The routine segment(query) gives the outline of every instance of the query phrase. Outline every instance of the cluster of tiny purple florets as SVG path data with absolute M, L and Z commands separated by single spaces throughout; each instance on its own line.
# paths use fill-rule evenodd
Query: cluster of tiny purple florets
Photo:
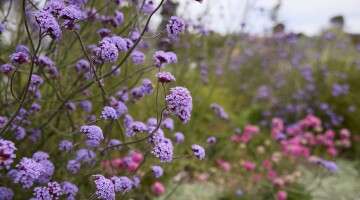
M 165 100 L 167 101 L 170 114 L 177 115 L 175 116 L 179 117 L 182 122 L 185 123 L 190 120 L 192 108 L 192 98 L 189 91 L 184 87 L 179 87 L 179 86 L 170 89 L 170 94 L 166 96 Z

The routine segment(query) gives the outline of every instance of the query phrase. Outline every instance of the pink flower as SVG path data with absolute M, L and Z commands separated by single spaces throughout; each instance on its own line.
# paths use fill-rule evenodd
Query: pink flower
M 248 125 L 245 127 L 244 134 L 248 133 L 249 134 L 254 135 L 258 134 L 260 130 L 259 131 L 259 127 L 252 125 Z
M 331 148 L 328 148 L 327 152 L 331 155 L 333 156 L 337 156 L 338 154 L 337 150 L 333 147 L 329 147 Z
M 278 200 L 286 200 L 287 198 L 287 193 L 285 191 L 281 191 L 281 190 L 277 192 L 277 196 L 276 194 Z
M 261 178 L 260 174 L 255 174 L 254 173 L 253 178 L 255 181 L 259 181 Z
M 239 136 L 235 135 L 234 134 L 231 138 L 231 141 L 234 142 L 240 142 L 241 141 Z
M 253 171 L 255 169 L 256 165 L 248 161 L 245 161 L 243 164 L 244 167 L 249 171 Z
M 267 169 L 272 167 L 272 163 L 270 161 L 266 160 L 263 162 L 263 164 L 264 168 L 268 168 Z
M 271 180 L 276 178 L 277 176 L 276 172 L 273 170 L 269 170 L 267 176 L 268 174 L 268 178 L 271 179 Z
M 347 129 L 341 129 L 340 132 L 339 131 L 341 137 L 344 138 L 349 138 L 351 134 L 349 130 Z
M 134 153 L 132 156 L 133 161 L 137 163 L 141 162 L 143 159 L 143 155 L 140 153 Z
M 152 185 L 151 189 L 154 194 L 158 196 L 162 195 L 165 191 L 165 188 L 162 183 L 158 182 L 156 182 Z

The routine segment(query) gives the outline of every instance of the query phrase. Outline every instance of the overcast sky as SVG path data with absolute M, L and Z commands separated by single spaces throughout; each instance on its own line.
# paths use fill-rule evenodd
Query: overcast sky
M 223 33 L 232 32 L 240 29 L 240 24 L 244 18 L 248 25 L 246 31 L 254 33 L 263 33 L 265 28 L 270 28 L 271 24 L 269 17 L 269 12 L 279 0 L 203 0 L 203 4 L 199 4 L 193 0 L 177 0 L 180 4 L 179 12 L 184 18 L 195 19 L 200 16 L 205 16 L 205 26 L 215 31 Z M 346 31 L 354 33 L 360 33 L 360 0 L 282 0 L 282 2 L 278 17 L 279 21 L 285 23 L 288 31 L 303 32 L 310 35 L 318 33 L 324 28 L 328 26 L 330 18 L 336 15 L 344 15 L 346 24 L 345 27 Z M 248 1 L 248 9 L 244 9 Z M 204 15 L 204 11 L 208 9 L 208 13 Z

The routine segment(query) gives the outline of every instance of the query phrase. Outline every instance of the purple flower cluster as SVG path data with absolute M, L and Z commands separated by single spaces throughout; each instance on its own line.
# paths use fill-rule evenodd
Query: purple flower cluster
M 154 172 L 155 177 L 158 178 L 162 176 L 163 175 L 163 171 L 162 167 L 158 166 L 153 166 L 151 167 L 153 174 Z
M 102 119 L 112 119 L 114 120 L 118 118 L 118 116 L 116 110 L 114 108 L 107 106 L 106 105 L 103 109 L 103 110 L 100 117 Z
M 9 169 L 11 164 L 13 163 L 13 159 L 16 158 L 14 151 L 18 149 L 16 148 L 14 143 L 10 141 L 6 140 L 0 139 L 0 170 L 4 168 Z
M 176 54 L 172 52 L 157 51 L 153 54 L 153 58 L 155 62 L 157 65 L 157 67 L 162 68 L 164 63 L 177 63 L 177 58 Z
M 0 187 L 0 199 L 3 200 L 12 200 L 14 195 L 14 193 L 10 188 L 4 187 Z
M 171 131 L 174 129 L 174 123 L 173 119 L 169 118 L 167 118 L 162 121 L 162 126 L 163 126 L 167 129 Z
M 25 53 L 21 52 L 18 52 L 11 54 L 9 57 L 12 62 L 17 65 L 18 65 L 30 62 L 29 56 Z
M 56 182 L 49 182 L 47 187 L 36 187 L 34 190 L 34 194 L 37 199 L 42 199 L 46 200 L 59 199 L 59 198 L 62 194 L 62 192 L 60 184 Z
M 102 140 L 104 139 L 102 130 L 101 129 L 101 128 L 95 125 L 85 125 L 80 128 L 80 132 L 86 134 L 89 140 Z
M 177 145 L 181 143 L 185 140 L 185 138 L 183 134 L 184 133 L 179 132 L 175 132 L 173 136 L 175 141 L 176 146 Z
M 112 183 L 113 181 L 114 187 L 115 192 L 122 192 L 127 193 L 131 191 L 132 187 L 132 182 L 129 178 L 125 176 L 119 177 L 114 176 L 114 177 L 111 178 Z
M 143 52 L 135 50 L 135 52 L 134 50 L 131 54 L 131 57 L 135 65 L 138 65 L 144 62 L 146 58 L 145 54 Z
M 44 172 L 44 168 L 43 165 L 30 158 L 23 157 L 20 162 L 20 163 L 16 165 L 17 171 L 16 175 L 14 179 L 14 183 L 21 183 L 23 188 L 27 189 L 31 187 L 40 177 L 43 172 Z
M 37 22 L 39 25 L 41 30 L 48 33 L 52 39 L 53 38 L 55 41 L 59 41 L 60 40 L 62 36 L 62 31 L 61 33 L 60 27 L 55 17 L 50 13 L 46 11 L 42 10 L 38 11 L 37 10 L 34 14 Z
M 79 161 L 75 160 L 69 160 L 67 164 L 67 168 L 72 174 L 76 174 L 80 168 L 81 167 L 81 163 Z M 80 154 L 79 156 L 81 156 Z
M 195 156 L 199 158 L 200 160 L 204 159 L 205 155 L 205 150 L 203 149 L 204 148 L 196 144 L 192 145 L 191 147 L 193 151 Z
M 67 200 L 73 199 L 75 200 L 75 197 L 78 191 L 78 187 L 75 185 L 69 182 L 66 181 L 61 184 L 62 188 L 62 193 L 67 196 Z
M 182 33 L 184 33 L 185 29 L 185 22 L 180 18 L 176 16 L 172 16 L 169 21 L 169 22 L 166 26 L 167 32 L 169 37 L 175 37 Z
M 140 122 L 133 122 L 128 125 L 130 126 L 127 126 L 126 131 L 126 137 L 133 137 L 135 136 L 137 132 L 146 132 L 148 129 L 146 125 L 144 123 Z
M 76 152 L 76 158 L 78 161 L 82 161 L 86 162 L 91 165 L 96 163 L 94 161 L 94 160 L 96 156 L 96 155 L 92 150 L 86 149 L 81 149 Z M 74 162 L 74 165 L 77 166 L 77 164 L 78 163 Z
M 211 110 L 212 109 L 214 109 L 217 114 L 221 119 L 225 119 L 225 120 L 229 118 L 227 113 L 224 111 L 223 106 L 222 108 L 219 104 L 213 103 L 210 105 Z
M 5 74 L 7 75 L 11 73 L 10 72 L 14 70 L 15 68 L 13 65 L 9 64 L 6 63 L 6 64 L 1 65 L 0 67 L 0 71 Z
M 98 56 L 102 59 L 106 61 L 112 62 L 116 62 L 116 61 L 118 58 L 119 53 L 117 48 L 115 44 L 110 37 L 106 37 L 99 41 L 99 52 L 97 52 L 96 56 Z
M 168 104 L 169 113 L 175 115 L 180 118 L 180 119 L 184 124 L 188 121 L 190 120 L 192 108 L 192 98 L 189 91 L 184 87 L 179 87 L 179 86 L 170 89 L 170 94 L 166 96 L 165 100 Z
M 115 198 L 115 194 L 114 185 L 112 181 L 113 180 L 108 179 L 101 175 L 97 174 L 98 175 L 93 175 L 94 180 L 96 187 L 96 195 L 97 195 L 99 199 L 114 200 Z
M 216 143 L 216 139 L 213 135 L 211 138 L 210 136 L 207 140 L 207 143 L 210 144 L 215 144 Z
M 157 77 L 159 82 L 162 83 L 167 84 L 165 83 L 170 83 L 176 80 L 174 76 L 171 73 L 167 72 L 158 72 L 160 73 L 156 74 L 156 78 Z
M 73 145 L 70 141 L 66 140 L 62 140 L 59 144 L 59 148 L 57 148 L 61 151 L 63 151 L 67 152 L 71 149 Z
M 155 146 L 151 152 L 155 157 L 159 158 L 161 162 L 171 162 L 173 158 L 173 146 L 171 140 L 170 140 L 166 138 L 161 138 L 159 142 L 158 140 L 155 144 Z

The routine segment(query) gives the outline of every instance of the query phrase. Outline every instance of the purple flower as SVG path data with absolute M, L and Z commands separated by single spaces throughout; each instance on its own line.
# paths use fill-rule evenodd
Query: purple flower
M 73 5 L 79 8 L 83 8 L 85 3 L 88 1 L 86 0 L 66 0 L 64 1 L 70 5 Z
M 111 37 L 112 42 L 114 43 L 117 48 L 118 48 L 119 52 L 123 52 L 128 50 L 128 48 L 129 48 L 126 40 L 121 37 L 117 36 L 112 36 L 114 37 Z
M 5 63 L 7 64 L 3 64 L 0 68 L 0 71 L 7 75 L 8 74 L 16 68 L 12 65 L 10 64 Z
M 174 129 L 174 123 L 173 119 L 169 118 L 167 118 L 162 121 L 162 125 L 166 128 L 171 131 Z
M 153 56 L 153 58 L 157 65 L 157 67 L 162 68 L 162 65 L 165 63 L 170 63 L 170 61 L 171 61 L 169 56 L 166 52 L 162 51 L 156 51 Z
M 75 185 L 69 182 L 66 181 L 61 184 L 62 188 L 62 193 L 68 197 L 68 200 L 69 200 L 69 197 L 75 199 L 76 194 L 78 191 L 78 187 Z
M 140 51 L 135 50 L 135 52 L 134 50 L 131 54 L 131 57 L 135 65 L 137 65 L 143 63 L 145 61 L 146 57 L 144 53 Z
M 176 16 L 172 16 L 169 21 L 169 22 L 166 26 L 166 27 L 168 34 L 169 37 L 175 37 L 182 33 L 184 33 L 185 29 L 185 22 L 180 18 Z
M 100 55 L 96 55 L 99 56 L 103 59 L 103 60 L 111 62 L 116 62 L 116 61 L 118 58 L 118 51 L 116 46 L 113 42 L 109 37 L 104 37 L 99 43 L 100 51 Z
M 106 105 L 103 109 L 103 110 L 100 117 L 102 119 L 112 119 L 114 120 L 118 118 L 118 116 L 116 110 L 114 108 L 107 106 Z
M 17 127 L 16 128 L 14 134 L 16 140 L 18 140 L 18 141 L 23 139 L 26 135 L 26 132 L 24 128 L 20 126 L 19 126 Z
M 174 63 L 174 64 L 178 63 L 178 59 L 176 54 L 173 52 L 166 52 L 167 55 L 170 61 L 169 63 Z
M 36 112 L 41 110 L 41 106 L 39 104 L 35 103 L 33 103 L 30 108 L 30 110 Z
M 236 195 L 239 196 L 243 196 L 244 193 L 243 190 L 239 189 L 238 188 L 235 192 Z
M 10 141 L 6 140 L 0 139 L 0 170 L 4 168 L 9 169 L 11 164 L 13 163 L 13 159 L 16 158 L 14 151 L 18 149 L 16 148 L 14 143 Z
M 112 73 L 112 76 L 116 76 L 120 75 L 121 71 L 121 69 L 119 68 L 116 67 L 118 66 L 113 66 L 112 65 L 111 70 L 117 69 Z
M 32 159 L 38 162 L 42 161 L 40 160 L 46 160 L 50 158 L 48 157 L 50 157 L 48 153 L 42 151 L 38 151 L 34 153 L 32 157 Z
M 192 145 L 191 147 L 193 151 L 195 156 L 199 158 L 200 160 L 204 159 L 205 155 L 205 150 L 203 149 L 204 148 L 196 144 Z
M 215 144 L 216 142 L 216 138 L 212 136 L 213 137 L 209 137 L 207 140 L 207 143 L 210 144 Z
M 88 163 L 89 164 L 93 164 L 93 160 L 96 156 L 96 155 L 92 150 L 86 149 L 81 149 L 76 152 L 76 159 L 79 161 L 84 161 Z
M 64 140 L 59 143 L 59 148 L 57 148 L 61 151 L 63 151 L 67 152 L 71 149 L 73 145 L 70 141 L 66 140 Z
M 134 29 L 130 32 L 130 38 L 132 41 L 136 41 L 140 36 L 140 32 L 139 29 L 136 28 Z
M 4 187 L 0 187 L 0 199 L 3 200 L 9 200 L 13 199 L 14 193 L 10 188 Z
M 192 107 L 192 98 L 189 91 L 184 87 L 176 87 L 170 89 L 170 94 L 166 96 L 165 100 L 168 104 L 169 113 L 178 116 L 180 119 L 184 124 L 188 121 L 190 120 Z
M 132 181 L 132 186 L 136 189 L 137 189 L 140 183 L 140 178 L 136 176 L 133 176 Z
M 228 115 L 221 106 L 215 103 L 212 103 L 210 106 L 210 108 L 214 109 L 217 114 L 221 119 L 225 119 L 225 120 L 229 118 Z
M 127 193 L 131 191 L 132 187 L 132 182 L 129 178 L 125 176 L 119 177 L 113 176 L 111 179 L 114 185 L 115 192 L 122 192 Z
M 55 168 L 54 164 L 51 161 L 47 160 L 42 160 L 38 162 L 43 166 L 43 172 L 37 181 L 37 182 L 41 183 L 45 183 L 50 181 L 54 172 Z
M 4 24 L 0 22 L 0 34 L 2 34 L 5 29 L 5 28 Z
M 34 190 L 34 194 L 37 199 L 47 200 L 58 199 L 62 194 L 62 192 L 60 184 L 56 182 L 49 182 L 47 187 L 36 187 Z
M 121 143 L 121 141 L 116 139 L 111 139 L 108 144 L 108 148 L 109 147 L 116 145 L 120 145 Z M 110 148 L 112 149 L 117 149 L 118 150 L 122 147 L 120 146 L 116 147 Z
M 82 14 L 78 8 L 76 6 L 70 5 L 71 6 L 64 7 L 59 13 L 59 14 L 58 18 L 61 19 L 69 20 L 73 21 L 81 19 L 82 15 Z
M 45 4 L 45 7 L 44 5 L 43 10 L 48 12 L 52 14 L 53 15 L 57 16 L 59 13 L 65 6 L 63 3 L 63 2 L 56 0 L 52 0 Z
M 75 69 L 77 73 L 85 72 L 89 70 L 90 68 L 90 64 L 87 60 L 81 59 L 80 59 L 75 66 Z
M 76 110 L 76 107 L 74 103 L 72 102 L 67 102 L 65 105 L 66 108 L 70 110 L 74 110 L 72 111 Z
M 147 121 L 148 128 L 149 127 L 156 127 L 157 125 L 157 119 L 155 118 L 149 118 Z
M 97 147 L 100 143 L 100 141 L 98 140 L 86 140 L 86 142 L 87 146 L 93 148 Z
M 95 125 L 85 125 L 80 128 L 80 132 L 86 134 L 89 140 L 102 140 L 104 139 L 102 130 L 101 129 L 101 128 Z
M 42 31 L 48 32 L 51 38 L 55 40 L 55 41 L 59 41 L 61 39 L 62 35 L 59 25 L 53 15 L 52 15 L 48 12 L 42 10 L 40 11 L 36 11 L 34 14 L 37 22 Z
M 141 90 L 146 94 L 151 94 L 153 91 L 153 87 L 151 81 L 148 79 L 143 79 L 142 82 Z
M 30 79 L 31 83 L 31 84 L 36 85 L 42 85 L 43 83 L 43 79 L 39 76 L 35 74 L 32 74 L 31 77 L 31 81 Z
M 155 9 L 154 5 L 152 1 L 147 1 L 149 2 L 145 2 L 142 7 L 141 12 L 145 14 L 151 14 Z
M 158 178 L 162 176 L 163 175 L 163 171 L 162 167 L 158 166 L 152 166 L 151 168 L 156 178 Z
M 136 135 L 136 132 L 145 132 L 147 131 L 147 127 L 144 123 L 140 122 L 133 122 L 128 125 L 130 126 L 127 126 L 126 131 L 126 137 L 132 137 Z
M 125 115 L 123 122 L 124 126 L 127 127 L 133 122 L 134 122 L 133 117 L 132 119 L 131 115 L 127 114 L 128 115 Z
M 67 164 L 67 168 L 72 174 L 76 174 L 80 168 L 81 167 L 81 163 L 79 161 L 75 160 L 69 160 Z
M 106 28 L 102 28 L 98 30 L 97 33 L 98 34 L 102 37 L 110 37 L 111 35 L 111 30 L 110 30 Z M 115 44 L 114 40 L 113 41 Z
M 173 136 L 175 141 L 176 146 L 177 145 L 183 142 L 185 138 L 183 134 L 184 133 L 179 132 L 175 132 Z
M 30 62 L 30 60 L 27 54 L 22 52 L 18 52 L 11 54 L 9 57 L 11 61 L 15 64 L 19 65 L 21 64 Z
M 96 187 L 96 195 L 97 195 L 99 199 L 114 200 L 115 198 L 115 194 L 114 185 L 112 181 L 113 180 L 108 179 L 101 175 L 97 174 L 98 175 L 93 175 L 94 180 Z
M 32 159 L 25 157 L 21 159 L 20 163 L 16 165 L 16 167 L 18 171 L 15 178 L 14 179 L 14 183 L 21 183 L 23 188 L 27 189 L 31 187 L 40 177 L 41 175 L 44 171 L 43 165 L 39 163 Z
M 90 101 L 86 100 L 79 100 L 78 102 L 82 107 L 85 112 L 91 112 L 92 107 L 92 103 Z
M 171 140 L 170 140 L 166 138 L 162 138 L 160 141 L 156 142 L 155 146 L 151 152 L 155 157 L 159 158 L 161 162 L 171 162 L 173 158 L 173 146 Z
M 112 100 L 110 100 L 111 107 L 113 107 L 116 111 L 117 117 L 120 117 L 128 112 L 128 108 L 127 107 L 123 102 L 119 101 L 118 102 L 115 98 Z
M 176 80 L 174 76 L 171 73 L 167 72 L 158 72 L 160 73 L 156 74 L 156 78 L 157 77 L 159 82 L 164 83 L 170 83 Z

